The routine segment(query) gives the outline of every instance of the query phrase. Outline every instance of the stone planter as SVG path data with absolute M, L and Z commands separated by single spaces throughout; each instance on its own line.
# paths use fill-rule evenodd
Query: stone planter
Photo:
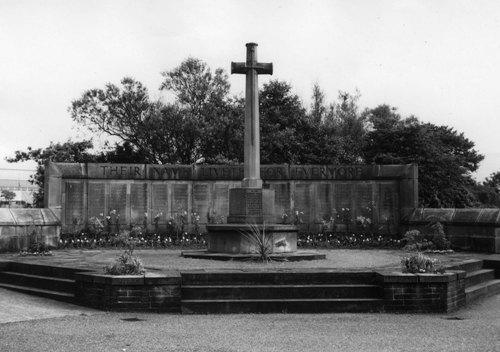
M 465 271 L 451 271 L 443 274 L 413 274 L 396 272 L 384 273 L 378 273 L 378 281 L 381 285 L 383 289 L 384 305 L 385 310 L 391 312 L 417 312 L 421 313 L 436 312 L 451 312 L 465 306 Z

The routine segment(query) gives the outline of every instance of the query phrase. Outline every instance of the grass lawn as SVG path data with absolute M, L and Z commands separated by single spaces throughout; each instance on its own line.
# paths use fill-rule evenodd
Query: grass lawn
M 326 259 L 320 260 L 293 262 L 278 262 L 264 263 L 245 261 L 223 261 L 199 259 L 182 258 L 180 249 L 136 249 L 133 253 L 141 259 L 146 268 L 160 270 L 227 269 L 247 270 L 286 269 L 296 269 L 314 268 L 346 270 L 378 270 L 382 269 L 399 270 L 401 258 L 409 253 L 402 250 L 392 249 L 324 249 L 316 251 L 326 255 Z M 100 270 L 107 264 L 113 261 L 123 251 L 116 249 L 101 249 L 93 250 L 68 249 L 64 250 L 54 250 L 52 256 L 30 256 L 22 257 L 17 254 L 0 254 L 0 259 L 5 259 L 52 264 L 74 267 L 90 268 Z M 445 264 L 466 259 L 487 257 L 488 254 L 458 252 L 449 254 L 429 254 Z

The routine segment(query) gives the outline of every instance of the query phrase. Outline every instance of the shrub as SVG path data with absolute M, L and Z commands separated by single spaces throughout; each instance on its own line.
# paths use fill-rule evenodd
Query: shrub
M 439 222 L 432 223 L 430 226 L 433 231 L 433 235 L 432 240 L 437 250 L 446 250 L 450 249 L 450 241 L 446 238 L 446 234 L 445 234 L 443 225 L 438 221 Z
M 418 253 L 402 258 L 401 263 L 403 273 L 444 273 L 444 268 L 437 260 L 424 255 L 421 253 Z
M 403 249 L 409 251 L 417 251 L 429 249 L 433 248 L 434 244 L 426 239 L 423 234 L 422 234 L 417 230 L 408 230 L 404 235 L 402 240 L 404 244 Z
M 264 262 L 268 262 L 272 261 L 270 254 L 272 253 L 272 249 L 271 236 L 266 236 L 265 230 L 265 226 L 264 224 L 261 231 L 258 225 L 254 225 L 252 224 L 249 231 L 241 232 L 243 236 L 247 239 L 254 248 L 255 253 L 258 255 L 258 261 Z
M 110 264 L 105 267 L 105 272 L 110 275 L 139 275 L 144 274 L 145 270 L 141 260 L 133 255 L 133 249 L 131 248 L 124 251 L 119 257 L 115 259 L 115 262 Z

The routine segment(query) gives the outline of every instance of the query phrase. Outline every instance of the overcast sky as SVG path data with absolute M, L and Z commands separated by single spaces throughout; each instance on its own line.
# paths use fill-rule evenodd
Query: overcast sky
M 89 136 L 74 125 L 66 108 L 87 89 L 102 88 L 108 82 L 118 84 L 123 77 L 130 76 L 144 83 L 154 98 L 160 97 L 161 72 L 173 69 L 189 56 L 204 60 L 213 69 L 220 67 L 230 70 L 230 61 L 245 61 L 245 42 L 257 42 L 259 61 L 274 63 L 274 76 L 259 76 L 260 85 L 272 78 L 288 81 L 305 104 L 309 104 L 313 83 L 319 83 L 330 102 L 335 99 L 339 90 L 353 92 L 359 88 L 361 108 L 372 108 L 384 103 L 397 107 L 403 116 L 415 115 L 422 121 L 451 126 L 476 143 L 476 149 L 486 156 L 476 177 L 478 181 L 500 169 L 499 129 L 500 75 L 500 0 L 471 1 L 401 1 L 351 0 L 347 1 L 265 0 L 119 1 L 70 1 L 0 0 L 0 168 L 12 168 L 3 160 L 19 149 L 45 147 L 52 141 L 78 140 Z M 243 75 L 230 76 L 233 94 L 243 94 Z

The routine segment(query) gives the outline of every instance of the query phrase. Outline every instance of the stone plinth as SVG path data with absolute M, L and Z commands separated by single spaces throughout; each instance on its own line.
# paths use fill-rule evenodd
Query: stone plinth
M 274 215 L 274 190 L 258 188 L 235 188 L 229 190 L 229 210 L 228 223 L 249 224 L 258 224 L 275 222 Z
M 273 224 L 269 225 L 229 224 L 216 224 L 211 225 L 207 225 L 208 237 L 208 251 L 215 253 L 247 254 L 258 253 L 257 242 L 252 237 L 252 230 L 258 229 L 260 231 L 265 233 L 265 240 L 271 250 L 272 253 L 288 253 L 297 251 L 297 227 L 293 225 L 289 225 Z

